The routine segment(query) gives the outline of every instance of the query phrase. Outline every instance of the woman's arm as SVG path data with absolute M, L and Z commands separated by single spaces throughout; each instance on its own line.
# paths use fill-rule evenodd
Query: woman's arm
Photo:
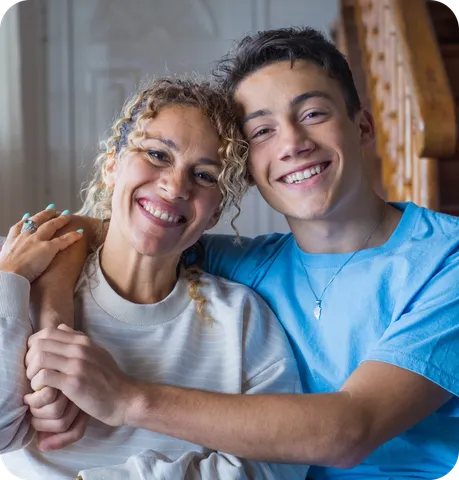
M 23 397 L 30 389 L 30 383 L 26 376 L 24 362 L 27 346 L 27 340 L 32 332 L 32 327 L 28 313 L 30 284 L 26 279 L 16 274 L 0 271 L 0 387 L 0 454 L 19 449 L 26 445 L 32 438 L 34 433 L 30 426 L 30 422 L 26 419 L 27 407 L 23 401 Z
M 77 229 L 83 229 L 85 233 L 83 239 L 58 254 L 45 272 L 32 284 L 31 295 L 31 315 L 37 331 L 47 328 L 56 328 L 60 324 L 64 324 L 70 327 L 74 327 L 74 289 L 87 256 L 91 249 L 99 246 L 104 241 L 105 231 L 100 220 L 73 215 L 68 218 L 70 222 L 55 234 L 58 236 Z M 89 417 L 68 400 L 65 395 L 53 388 L 46 388 L 34 394 L 36 408 L 31 408 L 32 418 L 32 425 L 37 429 L 37 444 L 40 449 L 47 450 L 57 450 L 75 442 L 82 438 L 85 432 Z
M 34 435 L 26 416 L 27 408 L 23 400 L 24 395 L 31 390 L 26 376 L 24 361 L 28 338 L 32 333 L 32 326 L 29 316 L 29 301 L 30 285 L 48 266 L 57 253 L 66 248 L 81 238 L 81 233 L 74 232 L 52 240 L 51 238 L 59 228 L 65 225 L 69 220 L 64 217 L 56 218 L 56 212 L 49 210 L 32 217 L 32 225 L 39 227 L 37 231 L 30 230 L 22 231 L 24 220 L 12 227 L 0 253 L 0 450 L 1 454 L 24 446 Z
M 55 234 L 59 236 L 78 229 L 84 230 L 85 234 L 82 240 L 56 255 L 48 269 L 32 284 L 31 299 L 32 314 L 34 322 L 38 330 L 48 327 L 56 327 L 60 324 L 65 324 L 73 328 L 74 324 L 74 304 L 73 299 L 74 289 L 87 256 L 91 249 L 97 247 L 104 241 L 105 233 L 101 221 L 93 218 L 70 215 L 68 224 Z

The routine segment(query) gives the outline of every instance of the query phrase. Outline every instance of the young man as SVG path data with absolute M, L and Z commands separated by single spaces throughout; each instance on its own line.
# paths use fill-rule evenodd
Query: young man
M 268 235 L 244 240 L 243 248 L 234 246 L 230 237 L 218 236 L 204 238 L 206 256 L 204 269 L 250 286 L 267 301 L 285 327 L 299 363 L 305 395 L 237 396 L 143 384 L 124 390 L 118 376 L 122 393 L 112 414 L 101 401 L 87 402 L 92 389 L 88 378 L 82 390 L 69 387 L 68 357 L 52 367 L 62 375 L 55 376 L 44 369 L 45 384 L 59 389 L 91 415 L 109 424 L 122 423 L 163 433 L 240 456 L 262 460 L 295 462 L 318 465 L 310 470 L 309 478 L 383 478 L 387 479 L 438 478 L 449 472 L 457 461 L 459 449 L 459 297 L 459 219 L 429 211 L 411 204 L 387 204 L 373 192 L 361 151 L 375 137 L 372 116 L 362 108 L 346 61 L 333 45 L 312 29 L 286 29 L 259 33 L 246 39 L 221 63 L 220 77 L 239 108 L 241 127 L 250 146 L 249 172 L 267 203 L 285 215 L 293 233 Z M 58 303 L 68 282 L 48 291 L 55 309 L 64 312 L 68 305 Z M 46 331 L 47 339 L 59 338 L 59 330 Z M 71 269 L 74 276 L 77 269 L 60 265 L 57 270 Z M 42 280 L 47 284 L 57 272 Z

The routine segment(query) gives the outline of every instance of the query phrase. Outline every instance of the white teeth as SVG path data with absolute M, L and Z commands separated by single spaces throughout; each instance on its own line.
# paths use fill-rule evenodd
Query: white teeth
M 295 183 L 299 183 L 305 179 L 308 179 L 314 175 L 321 173 L 322 169 L 320 165 L 316 166 L 309 169 L 306 169 L 300 172 L 296 172 L 287 176 L 283 179 L 284 183 L 289 184 Z
M 153 206 L 149 204 L 143 204 L 142 207 L 152 215 L 155 217 L 167 222 L 172 223 L 178 223 L 180 219 L 180 216 L 169 215 L 168 213 L 160 211 L 161 210 L 155 210 Z

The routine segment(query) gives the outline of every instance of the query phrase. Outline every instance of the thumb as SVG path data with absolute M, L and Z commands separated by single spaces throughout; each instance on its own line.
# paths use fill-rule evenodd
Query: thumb
M 65 324 L 60 324 L 57 328 L 57 329 L 71 333 L 74 333 L 80 335 L 84 335 L 84 333 L 80 331 L 73 329 Z
M 64 331 L 70 332 L 74 332 L 74 330 L 65 324 L 60 324 L 57 328 Z

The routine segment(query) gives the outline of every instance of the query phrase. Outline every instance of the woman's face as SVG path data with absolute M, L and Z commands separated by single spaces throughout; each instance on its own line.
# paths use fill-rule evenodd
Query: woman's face
M 208 117 L 197 108 L 186 106 L 169 106 L 161 109 L 155 118 L 147 121 L 145 125 L 146 138 L 133 140 L 135 147 L 139 148 L 139 152 L 128 152 L 119 159 L 108 164 L 105 174 L 106 183 L 113 188 L 111 227 L 116 235 L 121 235 L 121 243 L 131 244 L 140 254 L 151 256 L 179 256 L 185 249 L 194 244 L 205 230 L 213 227 L 218 222 L 218 207 L 222 196 L 216 180 L 222 168 L 218 153 L 220 142 L 216 131 Z

